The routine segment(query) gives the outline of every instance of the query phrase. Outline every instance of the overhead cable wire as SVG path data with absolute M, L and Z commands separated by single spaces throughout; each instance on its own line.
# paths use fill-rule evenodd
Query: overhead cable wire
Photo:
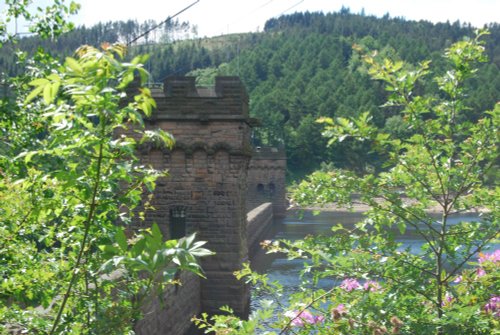
M 129 42 L 128 41 L 127 46 L 131 45 L 133 43 L 141 38 L 145 36 L 154 30 L 167 23 L 177 16 L 189 9 L 199 2 L 201 0 L 197 0 L 181 10 L 172 16 L 161 22 L 155 26 L 146 31 L 140 35 L 136 37 Z
M 256 12 L 263 8 L 267 6 L 271 3 L 275 1 L 276 0 L 270 0 L 265 3 L 261 5 L 249 12 L 241 16 L 237 19 L 226 25 L 228 27 L 233 24 L 239 22 L 243 21 L 252 15 Z M 225 27 L 221 28 L 224 29 L 224 28 Z
M 292 9 L 296 7 L 300 4 L 306 0 L 302 0 L 300 1 L 287 9 L 280 13 L 279 15 L 282 15 Z

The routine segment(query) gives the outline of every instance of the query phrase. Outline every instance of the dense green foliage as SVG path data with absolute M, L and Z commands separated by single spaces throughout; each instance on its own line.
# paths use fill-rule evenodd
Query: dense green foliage
M 344 8 L 340 13 L 298 13 L 268 20 L 262 33 L 231 35 L 207 39 L 176 40 L 175 36 L 183 35 L 188 27 L 185 23 L 172 24 L 170 29 L 161 29 L 150 34 L 147 42 L 144 37 L 134 45 L 131 55 L 147 53 L 151 56 L 146 66 L 155 82 L 161 82 L 166 76 L 191 74 L 200 76 L 200 84 L 207 84 L 215 74 L 239 75 L 249 90 L 251 114 L 261 119 L 263 126 L 256 130 L 256 143 L 271 145 L 285 142 L 289 161 L 289 168 L 293 176 L 319 169 L 321 163 L 332 163 L 336 166 L 354 168 L 360 172 L 381 168 L 380 156 L 368 151 L 366 145 L 348 140 L 336 145 L 335 155 L 326 149 L 326 140 L 320 136 L 320 126 L 314 122 L 318 117 L 339 117 L 356 116 L 363 112 L 372 112 L 376 126 L 394 132 L 404 132 L 397 108 L 377 109 L 388 97 L 379 82 L 372 81 L 353 46 L 378 51 L 381 56 L 392 56 L 415 63 L 427 59 L 432 60 L 436 72 L 441 72 L 444 64 L 440 51 L 463 37 L 473 35 L 473 27 L 458 22 L 433 24 L 425 21 L 413 22 L 387 16 L 380 18 L 355 14 Z M 491 34 L 485 39 L 489 60 L 479 68 L 477 76 L 465 84 L 477 93 L 466 99 L 471 109 L 467 117 L 474 121 L 482 110 L 491 109 L 499 95 L 500 81 L 500 25 L 494 23 L 489 26 Z M 102 42 L 129 41 L 152 25 L 130 21 L 103 24 L 88 28 L 79 28 L 59 39 L 50 49 L 63 58 L 71 54 L 76 47 L 83 43 L 98 45 Z M 11 71 L 15 70 L 12 49 L 5 49 L 0 55 L 0 67 Z M 19 46 L 24 50 L 35 50 L 40 43 L 35 37 L 21 40 Z M 430 87 L 435 87 L 435 83 L 426 83 Z
M 236 320 L 233 316 L 203 316 L 195 321 L 204 329 L 214 330 L 219 334 L 252 334 L 257 328 L 268 334 L 383 335 L 387 334 L 438 335 L 483 335 L 500 334 L 500 250 L 498 246 L 500 236 L 499 205 L 500 196 L 497 181 L 493 187 L 486 184 L 487 174 L 497 164 L 500 120 L 500 103 L 471 121 L 466 115 L 469 111 L 465 97 L 473 94 L 465 83 L 477 74 L 476 68 L 485 58 L 482 32 L 474 39 L 467 39 L 453 44 L 445 50 L 446 72 L 433 72 L 430 61 L 413 65 L 394 59 L 377 59 L 370 52 L 362 57 L 371 76 L 382 82 L 389 95 L 385 107 L 399 107 L 399 115 L 410 132 L 405 136 L 383 131 L 375 123 L 376 115 L 367 112 L 355 117 L 322 118 L 323 133 L 330 145 L 350 139 L 367 143 L 370 149 L 386 157 L 384 172 L 359 175 L 343 168 L 314 172 L 294 189 L 293 198 L 300 205 L 325 205 L 333 202 L 348 208 L 357 202 L 369 207 L 365 219 L 357 224 L 335 226 L 330 236 L 309 236 L 299 241 L 269 241 L 264 243 L 269 252 L 283 252 L 291 259 L 304 259 L 303 283 L 297 292 L 280 292 L 280 286 L 246 268 L 239 275 L 274 294 L 287 293 L 286 303 L 279 299 L 264 303 L 263 310 L 256 312 L 249 321 Z M 479 208 L 481 213 L 470 220 L 453 220 L 456 215 Z M 404 239 L 409 233 L 422 241 L 421 245 L 405 246 Z M 438 91 L 423 89 L 426 82 L 436 83 Z
M 32 58 L 20 54 L 18 59 L 27 69 L 17 77 L 3 76 L 7 90 L 0 103 L 0 334 L 132 334 L 135 323 L 141 318 L 141 308 L 145 299 L 151 299 L 166 286 L 178 283 L 176 272 L 184 269 L 202 276 L 202 271 L 197 262 L 197 257 L 212 254 L 191 236 L 180 240 L 166 241 L 157 225 L 139 232 L 130 225 L 133 219 L 137 222 L 142 215 L 137 206 L 149 198 L 155 186 L 155 180 L 167 174 L 142 165 L 135 156 L 137 144 L 150 140 L 160 146 L 173 146 L 173 139 L 163 131 L 144 130 L 143 115 L 150 115 L 155 103 L 145 85 L 148 75 L 143 66 L 146 57 L 140 55 L 127 63 L 121 62 L 126 49 L 122 44 L 104 44 L 101 49 L 85 46 L 78 48 L 74 57 L 66 57 L 62 64 L 40 49 Z M 64 17 L 77 9 L 73 3 L 68 7 L 58 1 L 35 17 L 25 11 L 26 2 L 9 2 L 7 18 L 22 16 L 34 23 L 33 31 L 41 36 L 56 36 L 70 28 Z M 16 37 L 2 33 L 0 39 L 8 44 L 16 43 Z M 135 79 L 137 90 L 126 89 Z
M 240 74 L 250 91 L 252 113 L 263 121 L 265 127 L 258 132 L 262 141 L 270 143 L 285 142 L 289 159 L 289 167 L 294 172 L 317 170 L 321 162 L 332 162 L 339 167 L 347 167 L 363 171 L 370 170 L 370 165 L 379 168 L 381 163 L 376 154 L 369 152 L 364 144 L 347 141 L 336 145 L 335 152 L 326 150 L 326 141 L 320 135 L 320 126 L 313 122 L 320 117 L 346 117 L 357 116 L 365 112 L 371 112 L 377 127 L 399 132 L 398 108 L 378 109 L 388 96 L 379 83 L 372 81 L 354 48 L 378 50 L 380 58 L 388 56 L 414 62 L 431 59 L 436 72 L 441 72 L 444 61 L 441 55 L 441 50 L 464 36 L 473 34 L 473 28 L 459 24 L 433 24 L 426 22 L 410 22 L 400 19 L 367 17 L 344 12 L 325 15 L 305 13 L 286 16 L 270 21 L 266 24 L 266 33 L 254 48 L 241 51 L 238 72 L 234 60 L 231 64 L 232 73 Z M 500 62 L 499 53 L 500 31 L 498 25 L 491 25 L 492 33 L 487 41 L 491 62 L 482 66 L 476 79 L 467 84 L 478 93 L 468 101 L 472 109 L 469 115 L 472 120 L 482 110 L 491 109 L 499 95 L 500 81 Z M 431 87 L 435 87 L 435 83 L 427 83 Z

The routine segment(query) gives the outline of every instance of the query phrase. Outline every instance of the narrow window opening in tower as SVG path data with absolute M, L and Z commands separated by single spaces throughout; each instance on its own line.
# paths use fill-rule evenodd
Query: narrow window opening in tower
M 186 208 L 182 206 L 176 206 L 170 210 L 170 224 L 169 229 L 170 235 L 170 239 L 179 239 L 186 236 Z

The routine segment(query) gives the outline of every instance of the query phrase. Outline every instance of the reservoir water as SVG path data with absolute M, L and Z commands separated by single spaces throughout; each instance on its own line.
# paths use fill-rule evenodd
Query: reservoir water
M 356 212 L 323 212 L 318 215 L 313 215 L 312 212 L 306 211 L 301 218 L 296 215 L 292 214 L 281 220 L 277 220 L 261 240 L 267 239 L 272 240 L 282 239 L 291 240 L 301 239 L 308 235 L 327 234 L 332 234 L 331 228 L 340 223 L 344 225 L 352 225 L 364 219 L 362 213 Z M 251 265 L 254 271 L 263 274 L 267 274 L 271 281 L 278 280 L 284 288 L 284 292 L 292 292 L 300 286 L 301 280 L 299 275 L 305 260 L 287 260 L 284 255 L 274 254 L 266 254 L 263 250 L 259 249 L 251 258 Z M 423 242 L 415 233 L 408 229 L 405 235 L 399 239 L 405 246 L 409 247 L 413 250 L 418 251 Z M 474 214 L 462 215 L 450 219 L 450 224 L 466 221 L 477 220 L 478 216 Z M 259 299 L 267 299 L 270 297 L 253 295 L 252 302 L 252 308 L 258 306 Z M 333 281 L 324 281 L 319 285 L 328 288 L 337 283 Z

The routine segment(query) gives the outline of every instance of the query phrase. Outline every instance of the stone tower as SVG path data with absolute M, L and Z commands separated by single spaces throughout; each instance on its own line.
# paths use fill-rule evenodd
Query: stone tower
M 229 305 L 237 314 L 245 316 L 248 312 L 249 300 L 249 289 L 243 282 L 236 280 L 233 274 L 248 258 L 246 235 L 246 198 L 248 165 L 252 154 L 250 139 L 252 122 L 248 114 L 248 97 L 241 81 L 236 77 L 217 77 L 214 89 L 195 88 L 195 77 L 172 77 L 165 80 L 163 92 L 159 89 L 151 91 L 158 105 L 148 124 L 152 128 L 160 128 L 171 133 L 177 142 L 172 150 L 155 148 L 151 146 L 143 148 L 141 155 L 143 161 L 159 169 L 168 169 L 169 176 L 158 181 L 152 204 L 155 210 L 146 213 L 146 224 L 156 222 L 167 238 L 178 238 L 196 232 L 198 240 L 208 241 L 206 247 L 217 254 L 202 260 L 202 267 L 207 278 L 187 289 L 191 299 L 195 299 L 195 290 L 199 290 L 199 307 L 202 312 L 217 313 L 222 305 Z M 201 311 L 194 311 L 189 317 Z
M 253 155 L 249 167 L 247 183 L 248 184 L 247 197 L 247 209 L 250 210 L 266 202 L 271 202 L 273 206 L 274 217 L 282 217 L 286 216 L 286 210 L 288 206 L 286 198 L 286 155 L 284 147 L 255 147 Z

